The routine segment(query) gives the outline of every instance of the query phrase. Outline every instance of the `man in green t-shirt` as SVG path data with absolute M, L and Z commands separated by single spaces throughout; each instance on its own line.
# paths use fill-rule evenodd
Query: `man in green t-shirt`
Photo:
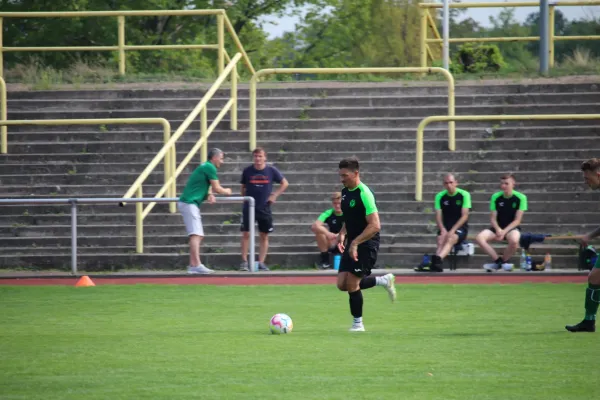
M 178 203 L 178 207 L 183 219 L 189 239 L 189 244 L 190 248 L 189 257 L 190 263 L 187 270 L 189 274 L 207 274 L 215 272 L 202 265 L 200 258 L 200 245 L 204 235 L 200 211 L 200 206 L 202 202 L 207 201 L 211 204 L 215 202 L 215 198 L 212 192 L 227 195 L 231 195 L 231 189 L 221 187 L 217 175 L 217 169 L 224 163 L 224 154 L 222 150 L 214 148 L 210 150 L 208 154 L 208 161 L 196 168 L 190 176 L 182 193 Z
M 470 193 L 457 187 L 458 182 L 453 174 L 447 174 L 444 178 L 444 185 L 445 189 L 437 194 L 435 198 L 434 205 L 438 230 L 436 254 L 432 256 L 430 265 L 421 265 L 414 270 L 418 272 L 443 272 L 443 260 L 450 252 L 453 246 L 462 242 L 466 239 L 468 232 L 468 226 L 469 210 L 471 207 L 471 197 Z
M 571 332 L 595 332 L 595 324 L 597 312 L 600 304 L 600 257 L 598 257 L 593 267 L 588 276 L 588 286 L 586 289 L 585 304 L 585 313 L 584 320 L 577 324 L 573 325 L 568 325 L 564 328 Z M 600 159 L 596 158 L 592 158 L 582 164 L 581 168 L 585 182 L 590 188 L 596 190 L 600 189 Z M 600 226 L 590 233 L 581 238 L 581 244 L 586 246 L 591 239 L 600 236 Z
M 319 269 L 326 269 L 331 268 L 329 257 L 329 253 L 339 253 L 337 246 L 337 238 L 342 226 L 344 222 L 343 217 L 343 213 L 341 209 L 341 192 L 333 192 L 331 199 L 333 207 L 321 213 L 317 220 L 312 224 L 311 228 L 315 235 L 318 247 L 320 251 L 320 261 L 314 265 Z
M 512 270 L 513 264 L 509 263 L 510 258 L 514 255 L 519 245 L 520 235 L 520 227 L 524 213 L 528 209 L 527 202 L 527 196 L 513 189 L 516 182 L 513 174 L 508 173 L 502 176 L 500 187 L 502 190 L 493 194 L 490 200 L 490 213 L 491 227 L 483 230 L 477 235 L 476 240 L 479 246 L 494 260 L 493 263 L 484 264 L 484 268 L 489 272 L 501 269 L 508 270 Z M 504 250 L 502 257 L 499 257 L 494 248 L 490 246 L 489 241 L 505 241 L 509 244 Z

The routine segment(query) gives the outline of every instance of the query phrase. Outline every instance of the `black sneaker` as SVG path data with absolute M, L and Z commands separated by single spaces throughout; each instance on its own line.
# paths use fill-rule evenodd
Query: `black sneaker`
M 575 325 L 569 325 L 565 326 L 565 329 L 571 332 L 595 332 L 595 321 L 593 320 L 584 320 L 579 323 Z
M 443 272 L 443 263 L 442 259 L 438 256 L 433 256 L 432 259 L 432 261 L 430 265 L 430 272 Z
M 314 265 L 316 269 L 323 270 L 330 269 L 331 267 L 331 265 L 327 263 L 320 262 L 316 262 Z

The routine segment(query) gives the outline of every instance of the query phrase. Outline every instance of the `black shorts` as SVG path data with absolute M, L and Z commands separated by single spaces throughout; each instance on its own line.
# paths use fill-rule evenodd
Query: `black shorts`
M 262 210 L 255 210 L 255 220 L 258 224 L 258 228 L 259 232 L 264 233 L 270 233 L 274 230 L 273 223 L 272 214 L 269 207 Z M 244 207 L 241 222 L 241 232 L 249 232 L 248 209 Z
M 348 247 L 346 247 L 342 256 L 338 273 L 345 272 L 349 272 L 358 277 L 362 277 L 369 276 L 373 267 L 374 267 L 377 259 L 379 244 L 375 245 L 371 244 L 362 244 L 357 247 L 358 257 L 358 261 L 353 260 L 348 252 Z
M 518 227 L 511 229 L 511 231 L 507 232 L 506 231 L 505 238 L 507 234 L 514 230 L 516 230 L 520 232 L 521 230 L 521 228 L 519 227 Z M 488 227 L 490 228 L 486 228 L 491 231 L 492 231 L 495 235 L 496 231 L 494 227 Z
M 456 231 L 456 235 L 458 235 L 458 242 L 456 243 L 457 245 L 463 243 L 461 242 L 465 241 L 468 235 L 468 230 L 463 228 L 461 228 Z M 442 232 L 438 231 L 438 236 L 441 234 L 441 233 Z

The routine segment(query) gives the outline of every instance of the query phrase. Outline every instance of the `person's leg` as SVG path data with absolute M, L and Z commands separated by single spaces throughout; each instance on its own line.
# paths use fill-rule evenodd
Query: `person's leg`
M 200 248 L 201 242 L 204 236 L 203 228 L 201 218 L 200 210 L 197 205 L 180 202 L 178 204 L 178 208 L 181 214 L 188 234 L 189 248 L 189 260 L 188 273 L 194 274 L 209 273 L 215 272 L 202 265 L 200 258 Z
M 436 254 L 439 254 L 442 250 L 446 242 L 449 235 L 447 233 L 445 234 L 439 233 L 437 237 L 437 243 Z
M 588 276 L 588 286 L 586 289 L 584 305 L 585 311 L 584 320 L 575 325 L 568 325 L 564 328 L 571 332 L 595 332 L 595 323 L 599 305 L 600 305 L 600 256 L 596 262 L 594 267 Z
M 518 248 L 521 235 L 520 231 L 517 229 L 513 229 L 504 236 L 508 244 L 503 253 L 503 260 L 507 263 L 516 252 Z
M 273 223 L 270 209 L 256 214 L 256 220 L 258 224 L 259 236 L 259 260 L 258 269 L 261 271 L 269 271 L 269 268 L 266 266 L 265 261 L 268 253 L 269 241 L 268 235 L 273 231 Z
M 441 250 L 438 251 L 437 256 L 442 260 L 447 257 L 451 250 L 459 241 L 459 235 L 455 233 L 455 234 L 450 235 L 446 235 L 446 239 L 442 246 Z
M 481 249 L 487 254 L 495 261 L 499 258 L 495 250 L 490 246 L 489 242 L 495 239 L 495 232 L 489 229 L 483 229 L 476 237 L 476 241 Z
M 315 265 L 318 269 L 325 269 L 330 267 L 329 258 L 329 251 L 331 242 L 325 234 L 320 233 L 316 233 L 315 236 L 320 253 L 319 260 Z
M 268 252 L 269 242 L 268 233 L 260 232 L 259 235 L 259 263 L 265 263 L 266 257 Z

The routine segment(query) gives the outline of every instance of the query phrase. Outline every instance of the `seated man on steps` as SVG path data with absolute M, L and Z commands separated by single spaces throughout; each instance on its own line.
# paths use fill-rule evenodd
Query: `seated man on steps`
M 516 182 L 513 174 L 509 173 L 502 176 L 500 186 L 502 190 L 492 195 L 490 200 L 491 220 L 491 227 L 483 230 L 477 235 L 476 240 L 479 246 L 494 260 L 493 263 L 484 264 L 484 268 L 489 272 L 502 269 L 509 271 L 513 269 L 513 265 L 508 262 L 514 254 L 519 246 L 520 234 L 520 227 L 523 215 L 527 208 L 527 196 L 513 189 Z M 505 249 L 502 257 L 499 257 L 495 250 L 489 244 L 490 241 L 505 241 L 509 243 Z
M 320 251 L 320 261 L 315 263 L 315 267 L 319 269 L 324 269 L 331 268 L 329 257 L 329 253 L 339 253 L 337 246 L 337 241 L 338 235 L 344 222 L 341 207 L 341 192 L 333 192 L 331 199 L 333 207 L 323 212 L 312 225 L 311 228 L 315 234 L 318 247 Z
M 470 193 L 457 187 L 458 183 L 453 174 L 447 174 L 444 178 L 443 182 L 445 189 L 437 194 L 435 198 L 436 221 L 438 227 L 437 246 L 436 255 L 432 256 L 431 264 L 427 265 L 421 265 L 414 270 L 418 272 L 443 272 L 443 260 L 449 253 L 454 246 L 462 242 L 466 239 L 468 232 L 468 224 L 469 210 L 471 207 L 471 198 Z

